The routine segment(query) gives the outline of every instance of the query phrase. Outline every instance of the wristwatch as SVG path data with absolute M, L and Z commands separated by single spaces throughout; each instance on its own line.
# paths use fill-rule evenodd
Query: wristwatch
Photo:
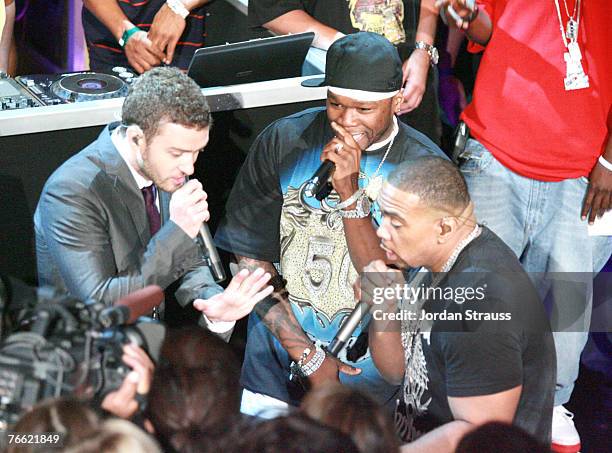
M 437 48 L 432 45 L 426 43 L 422 41 L 416 41 L 415 44 L 415 49 L 420 49 L 425 50 L 428 54 L 430 58 L 430 62 L 432 66 L 437 65 L 437 64 L 439 60 L 439 54 Z
M 352 210 L 339 210 L 340 216 L 343 218 L 351 219 L 364 218 L 370 214 L 372 203 L 365 193 L 362 193 L 360 197 L 356 201 L 356 209 Z

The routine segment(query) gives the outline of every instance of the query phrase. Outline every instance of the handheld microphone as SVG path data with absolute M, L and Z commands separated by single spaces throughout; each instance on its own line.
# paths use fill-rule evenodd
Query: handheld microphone
M 129 324 L 134 323 L 139 317 L 149 313 L 163 301 L 164 294 L 161 288 L 156 285 L 151 285 L 131 293 L 117 300 L 113 306 L 103 309 L 98 316 L 98 320 L 103 327 L 107 328 L 125 324 Z
M 345 321 L 333 339 L 328 346 L 327 350 L 332 356 L 337 357 L 340 352 L 344 347 L 349 339 L 360 323 L 370 311 L 370 307 L 365 301 L 359 301 L 353 311 Z
M 206 252 L 209 267 L 216 282 L 224 281 L 226 278 L 225 272 L 207 224 L 204 222 L 200 228 L 199 233 L 202 245 Z
M 322 196 L 319 194 L 325 193 L 324 189 L 332 174 L 335 169 L 335 164 L 329 160 L 325 160 L 314 173 L 307 183 L 304 192 L 307 197 L 316 197 L 319 201 L 326 197 L 328 193 Z
M 217 250 L 208 226 L 205 221 L 200 227 L 198 235 L 200 239 L 201 248 L 206 252 L 206 260 L 214 279 L 218 283 L 223 281 L 227 278 Z M 186 177 L 185 182 L 189 181 Z

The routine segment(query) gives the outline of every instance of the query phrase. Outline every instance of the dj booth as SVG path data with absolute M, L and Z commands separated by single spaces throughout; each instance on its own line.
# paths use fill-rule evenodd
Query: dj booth
M 99 73 L 79 78 L 74 74 L 62 75 L 39 75 L 0 79 L 0 206 L 3 212 L 0 223 L 0 273 L 9 274 L 34 284 L 36 275 L 34 234 L 32 218 L 44 183 L 52 172 L 71 156 L 93 141 L 106 124 L 119 119 L 123 100 L 133 74 L 116 74 L 109 80 Z M 209 196 L 211 219 L 210 225 L 213 230 L 223 213 L 224 205 L 236 175 L 253 141 L 259 132 L 274 120 L 309 107 L 323 105 L 326 93 L 324 88 L 305 88 L 300 85 L 307 76 L 203 89 L 213 114 L 214 121 L 209 143 L 196 164 L 195 176 L 202 181 Z M 107 93 L 100 90 L 100 83 L 109 88 Z M 99 96 L 91 96 L 89 92 L 97 92 Z

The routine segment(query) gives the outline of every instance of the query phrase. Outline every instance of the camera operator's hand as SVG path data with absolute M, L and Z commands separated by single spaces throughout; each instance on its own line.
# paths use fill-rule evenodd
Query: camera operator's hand
M 228 286 L 223 293 L 218 294 L 208 299 L 196 299 L 194 302 L 194 307 L 205 314 L 209 320 L 214 322 L 223 321 L 225 322 L 237 320 L 249 314 L 255 305 L 273 292 L 273 287 L 267 284 L 271 277 L 270 273 L 266 273 L 262 268 L 257 268 L 253 273 L 247 269 L 243 269 L 233 278 Z
M 123 346 L 123 354 L 122 359 L 124 363 L 133 369 L 125 378 L 121 386 L 115 391 L 108 394 L 104 399 L 102 403 L 102 408 L 111 413 L 121 418 L 128 419 L 132 417 L 137 411 L 139 407 L 138 398 L 144 396 L 149 392 L 154 368 L 154 364 L 143 349 L 134 344 L 128 344 Z
M 191 179 L 173 193 L 169 206 L 170 219 L 175 223 L 191 238 L 195 238 L 203 222 L 207 221 L 210 216 L 208 209 L 208 205 L 206 201 L 207 195 L 204 191 L 200 182 L 195 179 Z

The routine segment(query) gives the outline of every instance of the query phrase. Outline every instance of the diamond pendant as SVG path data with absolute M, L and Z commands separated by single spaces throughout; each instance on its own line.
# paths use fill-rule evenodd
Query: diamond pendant
M 575 42 L 571 42 L 568 46 L 568 52 L 564 53 L 564 59 L 566 63 L 566 76 L 564 80 L 564 86 L 566 91 L 569 91 L 587 88 L 589 87 L 589 80 L 588 76 L 585 72 L 581 63 L 582 56 L 578 44 Z
M 378 197 L 383 185 L 384 179 L 382 175 L 378 175 L 370 180 L 368 185 L 365 189 L 366 194 L 370 200 L 375 201 Z
M 577 40 L 577 36 L 578 24 L 573 18 L 569 18 L 569 19 L 566 26 L 566 36 L 569 41 L 573 41 Z

